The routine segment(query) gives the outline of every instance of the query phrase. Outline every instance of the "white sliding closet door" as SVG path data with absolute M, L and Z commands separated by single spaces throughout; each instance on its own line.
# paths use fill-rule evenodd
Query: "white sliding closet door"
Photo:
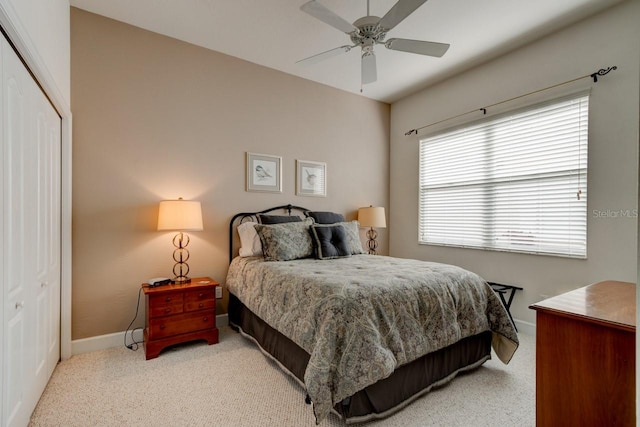
M 59 359 L 60 349 L 60 208 L 61 120 L 49 102 L 6 40 L 2 37 L 0 50 L 2 82 L 0 116 L 2 149 L 0 158 L 2 198 L 0 242 L 2 297 L 1 303 L 2 325 L 0 352 L 2 389 L 1 393 L 0 426 L 25 426 Z
M 30 223 L 35 225 L 33 231 L 35 235 L 33 239 L 35 253 L 31 253 L 35 275 L 35 279 L 32 283 L 36 298 L 35 352 L 36 358 L 34 368 L 36 379 L 37 402 L 49 379 L 59 359 L 60 353 L 60 279 L 61 275 L 60 256 L 60 237 L 61 227 L 60 208 L 61 122 L 60 118 L 38 87 L 34 99 L 34 109 L 36 120 L 33 138 L 35 145 L 35 161 L 29 163 L 34 165 L 35 190 L 30 198 L 33 208 L 28 210 Z
M 26 260 L 25 223 L 26 200 L 25 185 L 25 157 L 27 153 L 25 129 L 25 112 L 28 107 L 28 95 L 24 92 L 29 76 L 22 71 L 16 72 L 16 59 L 11 54 L 11 50 L 3 38 L 2 42 L 3 132 L 3 157 L 4 195 L 3 243 L 4 249 L 3 290 L 5 302 L 4 307 L 4 322 L 3 405 L 2 412 L 4 425 L 10 425 L 24 423 L 24 416 L 19 416 L 26 405 L 24 391 L 26 380 L 26 367 L 30 364 L 28 360 L 28 344 L 25 339 L 28 328 L 26 312 L 29 308 L 27 293 Z

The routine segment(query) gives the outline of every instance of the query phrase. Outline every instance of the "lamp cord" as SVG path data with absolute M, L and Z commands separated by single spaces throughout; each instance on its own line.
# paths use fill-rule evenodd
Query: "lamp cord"
M 130 334 L 132 343 L 127 345 L 127 335 L 131 327 L 137 318 L 139 310 L 141 294 L 144 286 L 141 286 L 139 291 L 138 296 L 135 315 L 131 322 L 127 328 L 124 335 L 124 344 L 126 348 L 133 351 L 137 351 L 139 347 L 139 344 L 143 343 L 143 341 L 136 341 L 133 336 L 134 332 L 137 330 L 142 330 L 142 327 L 135 328 L 131 330 Z

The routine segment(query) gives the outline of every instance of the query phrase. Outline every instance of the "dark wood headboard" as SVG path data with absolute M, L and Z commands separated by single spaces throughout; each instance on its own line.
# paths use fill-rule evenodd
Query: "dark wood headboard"
M 289 204 L 270 208 L 264 210 L 253 212 L 243 212 L 235 214 L 229 222 L 229 264 L 233 259 L 233 252 L 234 231 L 237 226 L 238 225 L 247 220 L 252 220 L 257 222 L 257 214 L 263 214 L 275 211 L 285 211 L 289 215 L 291 215 L 293 210 L 302 212 L 309 211 L 309 209 L 302 207 Z

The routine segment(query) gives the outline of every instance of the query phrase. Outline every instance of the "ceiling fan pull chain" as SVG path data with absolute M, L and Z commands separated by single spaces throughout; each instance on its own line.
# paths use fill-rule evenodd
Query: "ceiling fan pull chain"
M 367 0 L 367 16 L 370 16 L 370 0 Z

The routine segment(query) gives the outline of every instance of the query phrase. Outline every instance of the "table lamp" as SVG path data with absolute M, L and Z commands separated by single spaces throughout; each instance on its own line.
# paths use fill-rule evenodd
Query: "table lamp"
M 358 213 L 358 220 L 361 227 L 370 227 L 366 234 L 368 241 L 368 254 L 377 255 L 377 233 L 375 228 L 386 228 L 385 210 L 384 207 L 375 207 L 371 206 L 367 207 L 359 208 Z
M 173 253 L 173 258 L 175 262 L 173 269 L 174 277 L 172 281 L 175 283 L 187 283 L 191 280 L 188 276 L 189 271 L 189 267 L 186 261 L 189 259 L 189 252 L 186 248 L 190 240 L 188 235 L 183 231 L 199 231 L 203 230 L 203 226 L 201 206 L 200 202 L 196 201 L 187 201 L 180 198 L 177 200 L 169 200 L 161 201 L 159 205 L 158 222 L 158 230 L 176 230 L 180 231 L 173 237 L 173 243 L 176 248 Z

